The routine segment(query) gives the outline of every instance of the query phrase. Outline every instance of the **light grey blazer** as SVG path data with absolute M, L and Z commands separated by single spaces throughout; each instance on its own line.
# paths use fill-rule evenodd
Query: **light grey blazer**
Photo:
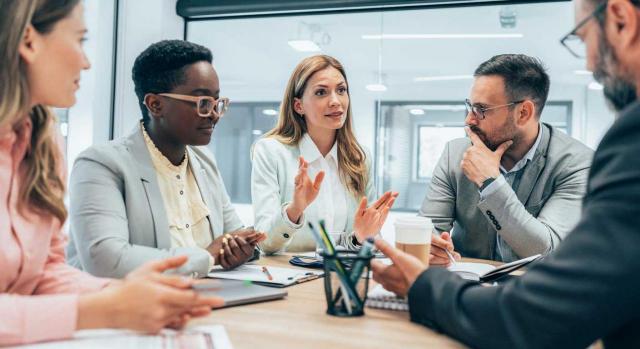
M 68 263 L 98 276 L 120 278 L 145 262 L 178 255 L 187 255 L 190 259 L 177 272 L 203 278 L 209 271 L 209 253 L 204 249 L 196 247 L 186 247 L 172 248 L 167 217 L 161 192 L 158 185 L 157 176 L 139 125 L 130 135 L 103 145 L 93 146 L 81 153 L 75 161 L 70 179 L 70 232 L 71 241 L 67 248 Z M 204 147 L 188 146 L 190 165 L 204 202 L 210 211 L 209 221 L 213 239 L 243 226 L 230 201 L 212 153 Z
M 307 225 L 307 221 L 314 223 L 317 218 L 317 214 L 311 206 L 306 209 L 299 224 L 291 223 L 283 209 L 292 201 L 294 190 L 294 179 L 298 172 L 298 159 L 301 154 L 300 147 L 282 144 L 278 140 L 271 138 L 262 138 L 255 143 L 252 152 L 252 177 L 251 185 L 252 201 L 255 218 L 255 230 L 267 232 L 268 238 L 259 245 L 263 251 L 268 254 L 284 251 L 294 252 L 315 250 L 316 244 Z M 342 234 L 340 244 L 350 249 L 359 248 L 351 243 L 354 215 L 360 201 L 352 195 L 348 195 L 347 206 L 347 231 Z M 372 203 L 376 197 L 370 154 L 365 150 L 369 178 L 365 190 L 368 201 Z
M 477 185 L 467 179 L 460 166 L 464 152 L 472 144 L 468 138 L 456 139 L 447 144 L 434 172 L 428 192 L 418 214 L 431 218 L 437 231 L 449 231 L 454 227 L 453 240 L 456 250 L 466 257 L 489 259 L 500 259 L 496 251 L 496 233 L 506 242 L 511 251 L 502 252 L 504 262 L 554 250 L 580 219 L 582 199 L 586 191 L 587 176 L 591 165 L 593 151 L 581 143 L 547 124 L 541 123 L 542 138 L 532 160 L 526 165 L 516 192 L 507 183 L 481 201 Z

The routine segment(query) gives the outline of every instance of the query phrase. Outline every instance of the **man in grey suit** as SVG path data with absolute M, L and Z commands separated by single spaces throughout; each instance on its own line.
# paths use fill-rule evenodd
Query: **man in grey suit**
M 394 263 L 391 267 L 375 261 L 372 265 L 374 276 L 384 287 L 401 295 L 408 295 L 411 320 L 443 332 L 475 348 L 585 348 L 601 337 L 605 348 L 640 348 L 640 277 L 640 160 L 640 102 L 635 102 L 624 109 L 602 140 L 595 154 L 584 201 L 582 218 L 574 230 L 559 247 L 539 262 L 534 263 L 524 275 L 494 287 L 485 287 L 463 279 L 443 268 L 426 268 L 420 261 L 380 240 L 375 243 Z M 573 54 L 586 54 L 587 67 L 604 87 L 605 95 L 615 107 L 626 104 L 630 83 L 640 88 L 640 0 L 577 0 L 576 5 L 576 26 L 562 41 L 568 48 L 571 40 L 584 41 L 587 49 Z
M 457 259 L 461 256 L 496 260 L 506 262 L 553 250 L 566 236 L 579 220 L 581 205 L 593 152 L 583 144 L 548 124 L 539 121 L 549 90 L 549 78 L 541 62 L 535 58 L 519 54 L 505 54 L 493 57 L 476 68 L 470 99 L 466 99 L 467 113 L 465 121 L 468 138 L 456 139 L 447 144 L 434 172 L 430 187 L 419 214 L 431 218 L 435 228 L 442 235 L 433 237 L 430 261 L 431 265 L 448 265 L 450 260 L 444 250 L 449 250 Z

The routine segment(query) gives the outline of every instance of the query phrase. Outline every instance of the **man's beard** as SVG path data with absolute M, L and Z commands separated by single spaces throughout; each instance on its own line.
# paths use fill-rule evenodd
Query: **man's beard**
M 503 143 L 509 140 L 512 140 L 514 145 L 515 144 L 520 141 L 520 137 L 517 135 L 515 123 L 515 117 L 511 115 L 501 129 L 493 133 L 502 136 L 502 140 L 491 140 L 486 133 L 476 126 L 474 125 L 469 126 L 471 130 L 475 133 L 490 150 L 494 151 Z
M 629 82 L 613 73 L 618 65 L 618 61 L 611 47 L 604 37 L 602 30 L 599 37 L 599 58 L 596 64 L 593 74 L 595 80 L 602 84 L 604 96 L 610 105 L 617 113 L 630 104 L 636 101 L 637 98 L 635 85 Z

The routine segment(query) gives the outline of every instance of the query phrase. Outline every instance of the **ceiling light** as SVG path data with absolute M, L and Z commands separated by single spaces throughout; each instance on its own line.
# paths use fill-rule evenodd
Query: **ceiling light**
M 387 90 L 387 88 L 384 84 L 380 83 L 376 83 L 378 84 L 370 84 L 366 85 L 366 89 L 373 92 L 383 92 Z
M 413 114 L 413 110 L 421 110 L 425 112 L 428 111 L 462 111 L 466 110 L 465 105 L 461 103 L 459 104 L 421 104 L 405 105 L 404 108 Z
M 603 90 L 603 86 L 599 83 L 594 81 L 588 84 L 588 88 L 592 90 Z
M 585 70 L 575 70 L 574 73 L 576 75 L 592 75 L 593 73 L 591 71 Z
M 294 50 L 301 52 L 317 52 L 321 50 L 319 46 L 314 42 L 310 40 L 289 40 L 288 43 Z
M 463 111 L 467 108 L 463 105 L 428 105 L 424 107 L 425 110 L 442 111 L 455 111 L 453 112 L 459 111 Z
M 409 113 L 413 115 L 418 115 L 416 116 L 422 115 L 426 114 L 425 113 L 424 109 L 418 108 L 413 108 L 415 109 L 410 109 Z
M 432 76 L 420 77 L 416 77 L 412 80 L 415 82 L 419 82 L 440 81 L 463 80 L 468 80 L 473 79 L 473 75 L 453 75 L 449 76 Z
M 388 34 L 362 35 L 361 38 L 365 40 L 396 40 L 419 39 L 507 39 L 522 38 L 525 36 L 521 33 L 503 34 L 494 34 L 486 33 L 484 34 Z
M 278 114 L 277 110 L 273 109 L 263 109 L 262 112 L 262 114 L 269 116 L 274 116 Z

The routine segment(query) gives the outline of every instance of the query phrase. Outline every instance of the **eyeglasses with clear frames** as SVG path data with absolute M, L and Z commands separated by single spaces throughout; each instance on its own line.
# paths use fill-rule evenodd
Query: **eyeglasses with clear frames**
M 194 96 L 170 93 L 160 93 L 157 95 L 168 97 L 173 99 L 192 102 L 196 104 L 197 108 L 197 112 L 200 117 L 209 117 L 213 115 L 221 117 L 225 114 L 228 109 L 230 102 L 229 98 L 223 97 L 216 99 L 210 96 Z
M 586 58 L 586 47 L 583 41 L 576 33 L 583 27 L 592 19 L 597 17 L 606 7 L 608 1 L 604 1 L 604 2 L 597 6 L 591 14 L 579 22 L 574 29 L 564 36 L 560 41 L 560 42 L 571 54 L 577 58 Z
M 490 107 L 482 107 L 472 104 L 469 99 L 465 99 L 465 106 L 467 114 L 472 113 L 476 119 L 480 120 L 484 120 L 486 117 L 485 112 L 499 108 L 508 107 L 524 102 L 525 100 L 514 101 L 507 104 Z

